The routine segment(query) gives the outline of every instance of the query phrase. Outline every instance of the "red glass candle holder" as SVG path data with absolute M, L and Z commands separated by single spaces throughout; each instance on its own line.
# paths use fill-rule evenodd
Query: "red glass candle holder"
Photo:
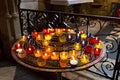
M 101 52 L 101 49 L 95 48 L 94 49 L 94 54 L 95 56 L 99 56 Z
M 86 53 L 92 53 L 92 46 L 87 46 L 84 48 Z
M 32 46 L 28 46 L 27 49 L 27 53 L 29 54 L 33 54 L 34 50 L 34 47 Z
M 33 35 L 34 39 L 35 38 L 37 37 L 39 33 L 38 32 L 34 32 Z
M 22 48 L 22 44 L 18 43 L 16 43 L 15 46 L 15 50 L 18 50 L 16 49 Z

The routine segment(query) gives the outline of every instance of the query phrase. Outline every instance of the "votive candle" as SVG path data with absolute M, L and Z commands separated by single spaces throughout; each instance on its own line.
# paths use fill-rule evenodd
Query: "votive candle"
M 39 58 L 35 61 L 37 61 L 37 65 L 40 66 L 45 66 L 46 64 L 46 60 L 44 59 Z
M 68 52 L 62 51 L 64 52 L 60 52 L 60 59 L 63 60 L 67 60 L 68 58 Z
M 68 60 L 61 60 L 59 61 L 60 67 L 64 68 L 68 66 Z
M 19 58 L 25 58 L 26 56 L 27 55 L 25 50 L 21 48 L 19 49 L 16 50 L 16 51 Z
M 43 51 L 39 49 L 35 49 L 37 50 L 34 50 L 34 56 L 37 57 L 37 58 L 42 56 L 43 55 Z
M 85 64 L 89 62 L 89 56 L 85 54 L 83 54 L 80 56 L 80 60 L 82 64 Z
M 74 49 L 77 50 L 81 50 L 81 44 L 78 42 L 77 41 L 74 45 Z
M 59 52 L 52 52 L 51 56 L 51 60 L 58 60 L 59 58 Z

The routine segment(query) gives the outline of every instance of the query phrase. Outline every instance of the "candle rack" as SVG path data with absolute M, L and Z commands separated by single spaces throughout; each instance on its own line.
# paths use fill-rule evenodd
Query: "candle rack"
M 70 29 L 56 28 L 58 29 L 45 29 L 41 32 L 33 32 L 31 35 L 23 36 L 17 41 L 14 44 L 11 51 L 13 57 L 16 61 L 22 65 L 32 69 L 40 71 L 57 72 L 69 71 L 82 70 L 87 68 L 95 64 L 99 61 L 105 56 L 105 52 L 106 50 L 102 41 L 97 37 L 91 36 L 87 36 L 90 34 L 83 31 L 77 31 L 76 33 L 76 30 Z

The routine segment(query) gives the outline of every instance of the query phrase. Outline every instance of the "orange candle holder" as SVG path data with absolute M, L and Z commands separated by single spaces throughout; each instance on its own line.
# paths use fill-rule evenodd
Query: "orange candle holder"
M 59 52 L 52 52 L 51 56 L 51 60 L 59 60 Z
M 50 54 L 45 52 L 42 56 L 42 58 L 46 60 L 50 58 Z
M 51 53 L 53 50 L 53 46 L 46 46 L 45 51 L 47 53 Z
M 43 51 L 39 49 L 35 49 L 37 50 L 34 50 L 34 56 L 37 57 L 37 58 L 42 56 L 43 55 Z
M 78 55 L 78 51 L 74 50 L 73 50 L 69 51 L 69 53 L 70 57 L 74 57 L 72 56 L 77 57 Z
M 44 59 L 38 58 L 36 61 L 36 62 L 38 66 L 45 66 L 46 64 L 46 60 Z
M 60 67 L 64 68 L 68 66 L 69 61 L 67 60 L 61 60 L 59 61 Z
M 61 36 L 62 34 L 62 29 L 58 28 L 55 29 L 55 33 L 57 36 Z

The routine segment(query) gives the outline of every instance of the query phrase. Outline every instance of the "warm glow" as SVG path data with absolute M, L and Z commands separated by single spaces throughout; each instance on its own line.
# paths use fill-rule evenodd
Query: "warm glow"
M 81 50 L 81 44 L 79 43 L 75 43 L 74 45 L 74 49 L 77 50 Z
M 63 60 L 67 60 L 68 58 L 68 52 L 60 52 L 60 59 Z
M 80 56 L 80 60 L 82 64 L 85 64 L 89 62 L 89 56 L 85 54 L 83 54 Z
M 51 40 L 52 38 L 53 37 L 49 34 L 47 34 L 43 37 L 45 37 L 45 40 Z
M 59 58 L 59 52 L 52 52 L 51 56 L 51 60 L 58 60 Z

